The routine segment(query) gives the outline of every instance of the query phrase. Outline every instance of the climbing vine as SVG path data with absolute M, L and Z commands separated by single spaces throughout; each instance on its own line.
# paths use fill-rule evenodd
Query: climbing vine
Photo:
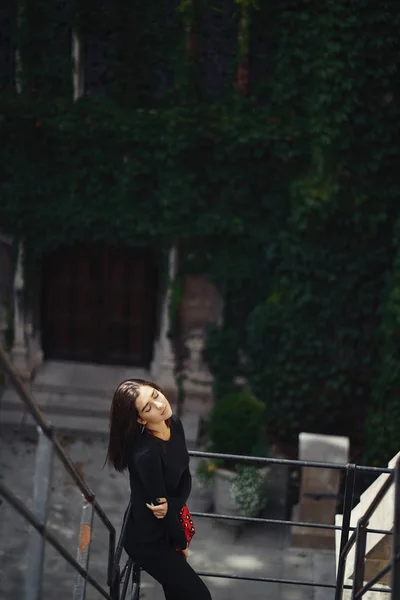
M 368 459 L 383 463 L 396 452 L 400 425 L 398 374 L 398 233 L 400 182 L 399 167 L 399 14 L 392 2 L 384 0 L 376 6 L 364 0 L 355 6 L 331 0 L 321 3 L 299 0 L 266 2 L 215 0 L 211 6 L 196 0 L 156 1 L 151 4 L 114 2 L 27 0 L 21 5 L 19 36 L 22 68 L 22 94 L 3 93 L 0 99 L 0 224 L 25 239 L 30 269 L 39 264 L 42 255 L 59 245 L 89 238 L 115 243 L 166 247 L 179 238 L 182 273 L 193 269 L 208 273 L 224 296 L 224 328 L 212 331 L 206 357 L 221 386 L 228 389 L 237 373 L 246 376 L 255 393 L 266 403 L 269 433 L 293 441 L 301 429 L 348 434 L 360 446 L 367 440 Z M 72 30 L 79 32 L 85 48 L 86 94 L 74 104 L 71 99 L 71 57 L 67 43 Z M 218 29 L 221 19 L 228 34 L 211 47 L 208 34 Z M 200 82 L 211 81 L 213 90 L 225 90 L 228 81 L 229 93 L 204 94 Z M 207 8 L 207 18 L 199 44 L 199 23 Z M 231 10 L 232 27 L 225 24 Z M 237 51 L 232 56 L 232 35 Z

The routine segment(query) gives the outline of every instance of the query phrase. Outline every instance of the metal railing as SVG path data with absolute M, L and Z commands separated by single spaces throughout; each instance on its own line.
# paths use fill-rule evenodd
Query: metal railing
M 391 596 L 393 600 L 400 599 L 400 459 L 398 459 L 394 469 L 389 474 L 385 481 L 358 522 L 350 538 L 346 540 L 342 534 L 338 565 L 337 588 L 336 600 L 341 600 L 347 556 L 351 549 L 355 545 L 354 570 L 353 575 L 352 600 L 359 600 L 369 591 L 376 590 L 373 586 L 387 574 L 391 572 Z M 367 533 L 392 533 L 392 544 L 391 561 L 365 584 L 365 561 L 367 546 Z M 394 485 L 394 515 L 393 532 L 383 532 L 368 529 L 369 521 L 390 489 Z M 389 592 L 385 588 L 383 592 Z
M 44 556 L 44 545 L 46 539 L 76 571 L 76 578 L 73 593 L 73 600 L 85 600 L 86 582 L 90 583 L 105 599 L 112 600 L 111 594 L 96 580 L 88 572 L 89 557 L 92 534 L 93 517 L 95 513 L 109 532 L 109 542 L 107 584 L 111 589 L 114 576 L 114 566 L 116 535 L 115 529 L 96 499 L 93 493 L 80 475 L 55 434 L 53 426 L 47 422 L 34 400 L 31 393 L 11 363 L 4 349 L 0 345 L 0 366 L 8 376 L 15 389 L 38 426 L 38 440 L 34 478 L 33 505 L 31 510 L 20 500 L 4 482 L 0 479 L 0 494 L 32 527 L 29 536 L 28 551 L 29 555 L 28 566 L 25 582 L 25 600 L 40 600 L 42 591 Z M 77 556 L 73 557 L 52 532 L 47 529 L 47 520 L 52 474 L 52 466 L 54 454 L 58 456 L 66 470 L 83 495 L 83 504 Z
M 31 394 L 10 362 L 4 350 L 0 346 L 0 364 L 8 375 L 16 390 L 39 427 L 39 436 L 36 459 L 33 511 L 29 510 L 17 496 L 0 480 L 0 493 L 33 527 L 29 542 L 29 567 L 26 580 L 25 600 L 39 600 L 42 585 L 44 545 L 46 539 L 77 572 L 72 600 L 84 600 L 87 581 L 105 598 L 112 600 L 139 600 L 141 569 L 129 558 L 121 571 L 120 565 L 130 503 L 127 508 L 117 545 L 115 530 L 91 491 L 79 474 L 55 435 L 53 427 L 46 421 L 34 401 Z M 266 577 L 254 577 L 242 574 L 199 572 L 199 576 L 254 582 L 273 583 L 335 590 L 335 600 L 341 600 L 344 589 L 352 590 L 351 600 L 359 600 L 367 591 L 388 592 L 388 588 L 374 587 L 379 579 L 391 571 L 392 600 L 400 599 L 400 460 L 396 465 L 395 469 L 306 461 L 189 451 L 190 457 L 218 459 L 264 465 L 279 465 L 298 468 L 308 467 L 322 469 L 340 470 L 344 475 L 343 518 L 341 526 L 337 525 L 197 512 L 191 513 L 195 517 L 244 522 L 250 522 L 341 531 L 339 558 L 336 582 L 331 584 L 312 581 Z M 84 496 L 77 556 L 76 560 L 46 527 L 53 455 L 54 450 Z M 88 572 L 89 557 L 92 537 L 93 516 L 95 512 L 109 531 L 109 542 L 107 584 L 109 591 L 105 590 Z M 392 535 L 393 546 L 391 563 L 370 581 L 364 585 L 366 544 L 367 533 L 374 534 Z M 356 527 L 351 526 L 351 513 L 354 502 L 356 473 L 387 474 L 387 479 Z M 370 518 L 391 486 L 395 486 L 394 517 L 394 531 L 367 528 Z M 354 586 L 344 584 L 346 562 L 351 548 L 355 543 Z
M 335 591 L 335 600 L 341 600 L 345 589 L 352 590 L 351 600 L 358 600 L 367 591 L 388 593 L 388 588 L 373 587 L 387 571 L 392 570 L 392 600 L 400 598 L 399 584 L 400 574 L 400 468 L 400 460 L 394 469 L 329 463 L 234 455 L 194 451 L 188 451 L 191 457 L 218 459 L 267 465 L 284 465 L 290 467 L 305 467 L 338 470 L 344 472 L 345 486 L 343 501 L 343 518 L 342 525 L 335 525 L 285 520 L 227 515 L 214 513 L 192 512 L 193 517 L 209 518 L 223 520 L 269 524 L 341 531 L 340 548 L 340 557 L 337 573 L 336 582 L 332 584 L 294 579 L 283 579 L 268 577 L 256 577 L 239 574 L 204 572 L 198 572 L 198 576 L 267 583 L 329 589 Z M 355 527 L 351 525 L 351 512 L 353 507 L 356 473 L 389 474 L 383 487 L 361 520 L 363 525 L 362 533 L 393 535 L 393 548 L 391 565 L 382 570 L 374 579 L 363 587 L 365 551 L 364 538 L 360 537 L 360 523 Z M 369 518 L 393 482 L 396 472 L 396 496 L 395 500 L 394 531 L 377 529 L 367 529 Z M 344 580 L 346 560 L 351 547 L 358 539 L 358 543 L 354 568 L 354 586 L 345 585 Z M 131 578 L 133 593 L 130 600 L 139 600 L 140 570 L 128 560 L 126 569 Z M 124 536 L 125 521 L 120 536 Z

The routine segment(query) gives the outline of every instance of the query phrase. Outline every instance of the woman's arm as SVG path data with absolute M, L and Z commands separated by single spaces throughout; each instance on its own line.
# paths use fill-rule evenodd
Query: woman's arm
M 178 488 L 177 493 L 173 496 L 166 497 L 169 504 L 173 510 L 179 512 L 186 503 L 190 494 L 192 486 L 192 477 L 190 471 L 189 464 L 181 476 Z M 184 443 L 184 449 L 187 453 L 187 449 L 185 435 L 182 423 L 180 419 L 175 414 L 173 418 L 176 424 L 177 430 L 182 439 Z
M 156 504 L 159 498 L 168 498 L 165 485 L 164 478 L 160 456 L 154 451 L 147 449 L 138 455 L 135 460 L 137 469 L 145 490 L 146 504 Z M 181 549 L 185 549 L 187 545 L 186 538 L 178 517 L 178 512 L 170 508 L 170 505 L 168 501 L 168 510 L 166 515 L 161 521 L 166 532 Z
M 169 505 L 175 512 L 179 512 L 186 503 L 190 494 L 192 485 L 192 479 L 189 467 L 189 465 L 182 474 L 177 493 L 175 496 L 166 496 Z

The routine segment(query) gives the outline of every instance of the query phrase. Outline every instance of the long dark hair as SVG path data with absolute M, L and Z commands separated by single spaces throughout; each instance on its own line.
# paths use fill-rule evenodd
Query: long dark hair
M 136 400 L 140 393 L 140 389 L 145 386 L 151 387 L 162 393 L 161 388 L 156 384 L 147 380 L 137 379 L 128 379 L 119 384 L 114 394 L 110 410 L 109 421 L 110 434 L 106 461 L 112 467 L 119 472 L 123 472 L 128 466 L 130 452 L 137 435 L 140 435 L 141 426 L 138 422 L 139 414 L 136 407 Z

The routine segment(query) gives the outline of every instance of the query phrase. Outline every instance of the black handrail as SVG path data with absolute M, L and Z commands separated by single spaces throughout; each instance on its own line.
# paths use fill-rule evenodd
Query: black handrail
M 353 464 L 341 465 L 308 461 L 299 461 L 274 458 L 245 456 L 196 451 L 189 451 L 190 457 L 221 459 L 227 460 L 279 465 L 287 465 L 299 467 L 309 467 L 338 469 L 345 470 L 345 486 L 343 510 L 343 521 L 341 526 L 313 523 L 297 522 L 285 520 L 238 516 L 199 512 L 192 512 L 192 515 L 197 517 L 244 522 L 252 522 L 303 527 L 310 527 L 342 531 L 340 546 L 340 560 L 338 566 L 337 576 L 335 584 L 327 584 L 309 581 L 290 579 L 281 579 L 269 577 L 255 577 L 237 574 L 203 572 L 199 572 L 199 576 L 268 583 L 278 583 L 282 584 L 335 590 L 335 600 L 341 600 L 343 589 L 351 590 L 352 586 L 344 584 L 344 577 L 345 561 L 352 544 L 357 538 L 357 528 L 351 526 L 351 513 L 353 506 L 356 471 L 358 471 L 389 475 L 388 479 L 393 479 L 395 469 L 363 466 L 357 466 Z M 364 532 L 387 535 L 393 535 L 390 530 L 368 529 L 366 524 Z M 388 592 L 387 588 L 373 587 L 378 579 L 368 586 L 368 590 L 375 592 Z M 140 573 L 132 571 L 131 580 L 137 586 L 140 578 Z M 121 541 L 125 533 L 126 522 L 126 514 L 120 536 Z M 132 596 L 132 600 L 137 600 L 139 596 L 138 586 L 136 595 Z M 390 484 L 385 483 L 385 489 L 390 487 Z M 352 537 L 348 539 L 351 531 L 353 531 Z M 125 600 L 124 594 L 119 600 Z M 371 513 L 371 506 L 367 512 Z
M 112 570 L 114 559 L 116 532 L 113 526 L 98 502 L 94 494 L 78 472 L 70 458 L 63 448 L 55 434 L 54 427 L 47 421 L 35 402 L 31 392 L 22 380 L 21 376 L 11 362 L 4 348 L 0 345 L 0 366 L 8 376 L 19 396 L 34 419 L 43 434 L 51 443 L 53 449 L 85 499 L 91 506 L 109 532 L 108 575 L 108 586 L 113 577 Z M 56 539 L 47 531 L 44 523 L 39 523 L 35 517 L 7 487 L 2 483 L 0 487 L 0 494 L 37 529 L 41 535 L 47 539 L 82 576 L 106 597 L 111 598 L 103 589 L 87 572 L 82 566 L 65 551 Z

